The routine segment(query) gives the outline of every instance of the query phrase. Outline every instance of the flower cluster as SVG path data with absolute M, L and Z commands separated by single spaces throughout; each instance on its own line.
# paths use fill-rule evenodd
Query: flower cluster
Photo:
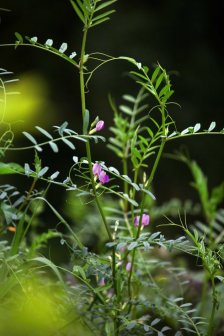
M 142 226 L 146 226 L 149 225 L 150 221 L 150 216 L 147 214 L 143 214 L 142 217 L 141 224 Z M 136 216 L 134 220 L 134 226 L 137 227 L 139 226 L 140 216 Z
M 103 171 L 101 165 L 99 163 L 95 163 L 93 166 L 92 171 L 94 176 L 98 178 L 100 182 L 100 183 L 104 184 L 109 182 L 109 176 L 105 173 L 107 172 Z

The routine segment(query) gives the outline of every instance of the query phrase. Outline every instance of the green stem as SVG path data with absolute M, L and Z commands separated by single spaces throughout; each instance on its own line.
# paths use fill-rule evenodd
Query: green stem
M 151 186 L 153 180 L 160 160 L 166 141 L 166 139 L 167 138 L 163 137 L 162 140 L 160 147 L 155 160 L 148 180 L 145 187 L 149 190 Z M 132 253 L 132 257 L 131 264 L 132 265 L 129 276 L 128 281 L 128 289 L 129 303 L 130 301 L 128 312 L 130 313 L 132 306 L 132 302 L 131 304 L 132 298 L 131 281 L 132 277 L 135 259 L 136 253 L 136 249 L 134 249 Z M 146 195 L 144 192 L 143 197 L 141 203 L 140 210 L 141 208 L 140 213 L 139 224 L 137 232 L 135 239 L 137 240 L 139 238 L 141 230 L 141 225 L 144 208 L 145 204 Z M 164 137 L 165 135 L 165 131 L 166 133 L 165 126 L 165 108 L 162 104 L 161 108 L 162 122 L 163 134 Z
M 21 212 L 26 205 L 29 200 L 32 193 L 34 189 L 37 182 L 37 178 L 34 178 L 30 188 L 28 192 L 26 197 L 25 198 L 23 202 L 18 209 L 18 213 Z
M 84 31 L 82 43 L 80 61 L 80 82 L 81 102 L 81 106 L 83 121 L 84 121 L 85 117 L 86 109 L 85 88 L 84 71 L 83 70 L 84 65 L 85 51 L 87 36 L 88 29 L 84 27 Z M 99 200 L 97 193 L 93 174 L 92 169 L 92 163 L 91 152 L 90 143 L 88 139 L 87 138 L 86 146 L 86 150 L 89 167 L 91 182 L 96 203 L 101 216 L 108 235 L 108 236 L 111 241 L 113 240 L 111 232 L 106 220 L 106 218 Z M 83 123 L 83 134 L 87 132 L 84 128 L 84 122 Z
M 99 292 L 95 291 L 94 287 L 91 286 L 90 283 L 81 277 L 79 276 L 75 273 L 71 271 L 69 271 L 69 270 L 59 266 L 57 266 L 57 268 L 72 275 L 78 279 L 87 286 L 90 290 L 98 299 L 102 304 L 105 304 L 104 298 L 103 297 Z
M 214 326 L 214 322 L 215 312 L 218 307 L 219 302 L 218 301 L 216 289 L 215 285 L 214 274 L 212 273 L 211 272 L 205 262 L 205 258 L 204 253 L 201 252 L 200 246 L 197 240 L 191 232 L 186 228 L 184 228 L 185 233 L 191 238 L 197 248 L 199 252 L 199 254 L 203 262 L 204 270 L 208 274 L 208 278 L 211 280 L 212 288 L 212 309 L 211 314 L 209 320 L 208 326 L 208 330 L 206 334 L 206 336 L 213 336 Z
M 85 116 L 86 111 L 86 107 L 85 92 L 84 74 L 83 70 L 84 65 L 85 49 L 86 45 L 87 35 L 88 30 L 85 28 L 84 27 L 84 32 L 83 37 L 81 50 L 80 61 L 80 82 L 81 100 L 81 106 L 83 121 Z M 84 131 L 83 129 L 83 133 L 84 135 Z M 84 126 L 84 123 L 83 124 Z
M 217 296 L 216 289 L 215 285 L 214 276 L 211 277 L 212 289 L 212 298 L 213 296 L 212 308 L 211 315 L 210 316 L 208 329 L 207 336 L 213 336 L 214 334 L 214 322 L 215 312 L 217 308 Z
M 30 218 L 24 231 L 23 234 L 21 241 L 24 239 L 31 225 L 34 218 L 35 218 L 36 212 L 38 209 L 38 205 L 36 206 L 34 206 L 33 213 Z M 48 191 L 50 187 L 50 183 L 49 183 L 42 195 L 43 198 L 45 198 Z
M 124 175 L 128 175 L 128 171 L 127 158 L 124 156 L 122 160 L 123 166 L 123 173 Z M 128 183 L 125 179 L 124 181 L 124 193 L 127 194 L 129 193 Z M 128 201 L 126 200 L 124 200 L 124 213 L 127 213 L 128 209 Z
M 164 149 L 165 144 L 166 140 L 167 139 L 163 139 L 161 144 L 155 161 L 150 175 L 146 185 L 146 186 L 149 191 L 149 187 L 150 188 L 156 172 L 161 156 Z
M 138 176 L 139 170 L 139 168 L 136 168 L 134 175 L 134 183 L 137 183 Z M 131 211 L 132 223 L 134 223 L 134 206 L 132 203 L 131 207 Z M 132 197 L 135 201 L 136 190 L 137 189 L 133 188 L 133 195 Z
M 163 139 L 159 150 L 155 161 L 149 178 L 146 186 L 147 188 L 148 189 L 149 189 L 154 178 L 155 173 L 163 151 L 165 144 L 165 139 Z M 135 259 L 136 253 L 136 249 L 134 249 L 132 253 L 132 258 L 131 265 L 132 265 L 129 276 L 128 281 L 128 291 L 129 301 L 130 303 L 128 312 L 130 313 L 132 305 L 131 301 L 132 299 L 131 281 L 132 277 Z M 145 201 L 146 194 L 144 192 L 141 204 L 140 216 L 138 229 L 137 232 L 135 239 L 137 240 L 139 238 L 141 230 L 141 225 L 143 213 L 144 209 Z
M 99 212 L 101 216 L 102 220 L 108 235 L 109 240 L 113 242 L 113 238 L 111 233 L 110 228 L 107 222 L 102 206 L 97 193 L 96 188 L 94 177 L 92 171 L 92 166 L 91 162 L 92 162 L 91 156 L 91 152 L 90 145 L 89 140 L 86 144 L 86 149 L 89 166 L 89 169 L 91 181 L 92 186 L 96 204 Z
M 139 104 L 143 95 L 145 91 L 146 90 L 142 87 L 138 93 L 138 94 L 133 107 L 132 115 L 129 128 L 128 133 L 132 131 L 135 121 L 138 110 Z M 124 147 L 123 152 L 123 161 L 122 159 L 123 165 L 123 173 L 124 175 L 128 175 L 128 157 L 130 152 L 131 144 L 131 139 L 129 138 Z M 133 236 L 133 232 L 130 225 L 127 214 L 128 212 L 128 202 L 129 201 L 125 200 L 124 215 L 126 224 L 127 224 L 128 229 L 131 234 L 131 236 Z M 139 165 L 139 167 L 135 169 L 134 176 L 134 183 L 137 183 L 139 169 L 141 165 Z M 124 191 L 127 195 L 129 191 L 127 181 L 124 181 Z M 134 207 L 135 206 L 131 205 L 131 216 L 132 224 L 134 221 Z M 132 190 L 132 198 L 135 199 L 136 190 L 134 187 Z
M 92 170 L 92 163 L 90 143 L 87 139 L 86 146 L 86 152 L 88 161 L 90 177 L 94 196 L 97 207 L 102 219 L 103 223 L 108 235 L 109 240 L 113 242 L 113 237 L 109 226 L 106 219 L 102 206 L 98 197 L 94 178 Z M 81 105 L 83 121 L 83 134 L 87 133 L 89 131 L 84 129 L 84 124 L 86 109 L 85 87 L 84 70 L 84 64 L 85 52 L 87 36 L 88 29 L 89 28 L 85 27 L 83 37 L 81 50 L 80 63 L 80 83 L 81 101 Z M 116 263 L 116 259 L 115 248 L 113 248 L 112 257 L 112 277 L 114 292 L 117 297 L 117 286 Z M 119 326 L 119 322 L 116 315 L 114 319 L 114 323 L 115 335 L 118 335 Z
M 199 313 L 200 311 L 200 316 L 203 316 L 204 315 L 204 311 L 206 303 L 208 290 L 208 275 L 205 269 L 204 271 L 204 277 L 202 291 L 201 298 L 200 302 L 201 300 L 200 308 Z

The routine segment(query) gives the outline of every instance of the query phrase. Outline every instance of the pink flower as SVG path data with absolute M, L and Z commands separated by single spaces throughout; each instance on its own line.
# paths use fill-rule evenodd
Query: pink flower
M 105 183 L 109 182 L 109 177 L 106 173 L 106 172 L 102 170 L 102 166 L 98 163 L 95 163 L 92 168 L 93 175 L 99 179 L 100 183 L 104 184 Z
M 97 132 L 102 130 L 104 127 L 104 122 L 105 121 L 102 120 L 98 121 L 95 128 Z
M 129 261 L 126 265 L 126 271 L 129 272 L 131 271 L 132 267 L 132 263 L 130 262 Z
M 98 177 L 99 179 L 99 180 L 102 184 L 110 182 L 109 181 L 109 177 L 106 173 L 105 171 L 101 171 Z
M 143 214 L 142 217 L 142 226 L 146 226 L 149 225 L 150 221 L 150 216 L 146 214 Z M 136 216 L 134 220 L 134 226 L 137 227 L 139 226 L 140 216 Z
M 93 165 L 92 171 L 94 176 L 99 176 L 102 170 L 102 168 L 100 164 L 96 163 Z
M 101 279 L 100 281 L 99 284 L 101 287 L 105 286 L 105 278 L 104 277 L 102 278 Z

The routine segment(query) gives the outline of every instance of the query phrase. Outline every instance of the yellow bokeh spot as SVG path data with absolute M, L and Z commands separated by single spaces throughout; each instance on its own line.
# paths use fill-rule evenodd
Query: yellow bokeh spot
M 54 114 L 53 109 L 52 103 L 48 100 L 48 87 L 46 82 L 43 77 L 40 76 L 35 73 L 26 73 L 20 76 L 20 80 L 12 83 L 5 84 L 6 92 L 6 104 L 5 101 L 4 89 L 0 89 L 0 120 L 4 120 L 6 122 L 12 123 L 16 125 L 16 129 L 24 129 L 34 124 L 40 124 L 45 125 L 49 124 L 52 120 Z
M 64 287 L 47 279 L 45 285 L 42 280 L 33 277 L 32 279 L 19 279 L 19 285 L 14 288 L 5 300 L 1 300 L 0 309 L 0 336 L 42 336 L 63 335 L 70 334 L 70 330 L 76 330 L 75 336 L 80 336 L 85 335 L 90 336 L 82 324 L 77 317 L 76 311 L 76 307 L 72 306 Z

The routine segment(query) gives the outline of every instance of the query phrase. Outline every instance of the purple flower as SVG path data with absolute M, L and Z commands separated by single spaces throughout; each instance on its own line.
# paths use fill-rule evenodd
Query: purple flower
M 96 163 L 93 165 L 92 171 L 94 176 L 99 176 L 102 170 L 102 168 L 100 164 Z
M 104 122 L 105 121 L 101 120 L 97 122 L 96 127 L 97 128 L 95 128 L 97 132 L 102 130 L 104 127 Z
M 149 225 L 150 221 L 150 216 L 146 214 L 143 214 L 142 217 L 142 226 L 146 226 Z M 136 228 L 137 227 L 139 226 L 140 216 L 136 216 L 134 220 L 134 224 Z
M 129 272 L 131 271 L 132 267 L 132 263 L 130 262 L 129 261 L 126 265 L 126 271 Z
M 105 286 L 105 278 L 103 276 L 103 279 L 102 277 L 99 283 L 99 285 L 102 286 L 100 287 Z
M 99 180 L 102 184 L 110 182 L 109 181 L 109 177 L 106 173 L 105 171 L 101 171 L 98 177 L 99 179 Z

